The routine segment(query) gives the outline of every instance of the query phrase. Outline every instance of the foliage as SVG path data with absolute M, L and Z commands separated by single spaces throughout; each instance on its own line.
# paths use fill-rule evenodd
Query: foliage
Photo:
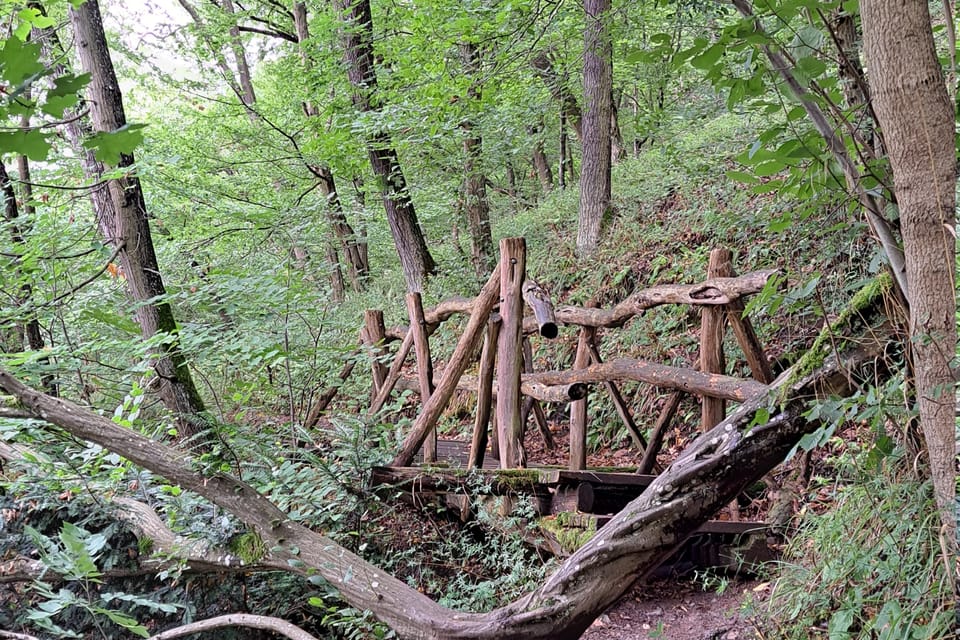
M 833 491 L 834 508 L 823 514 L 809 511 L 801 517 L 800 530 L 788 547 L 770 601 L 768 617 L 780 638 L 949 638 L 956 632 L 953 599 L 942 553 L 942 541 L 938 539 L 938 521 L 929 482 L 922 483 L 910 478 L 906 460 L 889 457 L 881 469 L 871 466 L 869 474 L 860 471 L 862 455 L 847 460 L 854 483 L 837 486 Z

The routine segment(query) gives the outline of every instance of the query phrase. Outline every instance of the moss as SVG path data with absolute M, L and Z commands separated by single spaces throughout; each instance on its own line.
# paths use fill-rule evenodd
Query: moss
M 266 553 L 266 548 L 260 536 L 254 532 L 247 532 L 236 536 L 231 539 L 228 545 L 229 550 L 246 564 L 253 564 L 259 561 Z
M 588 542 L 596 534 L 596 518 L 588 518 L 586 528 L 576 526 L 574 522 L 583 522 L 584 518 L 578 518 L 576 513 L 562 512 L 552 516 L 539 519 L 539 526 L 544 532 L 548 533 L 555 539 L 562 550 L 567 553 L 572 553 Z
M 538 484 L 540 480 L 540 471 L 537 469 L 503 469 L 495 471 L 495 478 L 497 482 L 514 490 L 529 490 L 531 486 Z
M 874 305 L 878 298 L 886 296 L 893 288 L 893 279 L 888 273 L 883 272 L 863 286 L 849 301 L 835 320 L 823 328 L 812 345 L 797 362 L 785 384 L 781 386 L 779 402 L 782 403 L 789 389 L 796 383 L 823 366 L 825 359 L 832 353 L 835 337 L 841 334 L 840 330 L 867 309 Z

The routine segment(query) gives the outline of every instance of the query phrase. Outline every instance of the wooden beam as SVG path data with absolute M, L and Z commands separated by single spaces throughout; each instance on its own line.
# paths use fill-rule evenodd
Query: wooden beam
M 741 402 L 766 392 L 768 386 L 752 380 L 746 380 L 718 374 L 707 374 L 691 369 L 650 363 L 640 360 L 621 358 L 578 370 L 540 372 L 524 376 L 525 382 L 539 382 L 550 385 L 561 385 L 575 382 L 588 383 L 599 383 L 608 380 L 630 380 L 646 382 L 660 387 L 678 389 L 694 394 Z
M 371 398 L 375 398 L 383 385 L 387 374 L 387 367 L 379 360 L 383 353 L 383 346 L 385 342 L 385 332 L 383 310 L 367 309 L 364 314 L 364 324 L 362 333 L 364 344 L 370 349 L 372 376 L 373 381 L 372 385 Z
M 585 397 L 572 403 L 570 409 L 569 445 L 570 449 L 568 465 L 571 470 L 581 470 L 586 468 L 586 455 L 588 420 L 588 399 Z M 595 328 L 584 326 L 580 331 L 577 350 L 573 366 L 574 371 L 583 369 L 590 364 L 590 347 L 595 335 Z
M 690 285 L 666 284 L 636 291 L 623 301 L 610 309 L 592 309 L 568 306 L 555 309 L 556 321 L 560 324 L 598 327 L 619 327 L 635 316 L 650 308 L 666 304 L 686 304 L 702 306 L 722 306 L 742 297 L 760 292 L 776 270 L 768 270 L 748 273 L 738 277 L 714 278 Z M 531 317 L 524 320 L 524 332 L 533 333 L 539 329 L 536 319 Z
M 413 345 L 414 335 L 411 331 L 404 339 L 399 346 L 397 353 L 378 390 L 367 412 L 368 415 L 374 415 L 382 409 L 401 376 L 403 366 Z
M 547 339 L 552 339 L 558 337 L 558 329 L 553 305 L 546 290 L 539 284 L 530 278 L 523 283 L 522 294 L 524 300 L 534 313 L 534 317 L 537 323 L 539 335 Z

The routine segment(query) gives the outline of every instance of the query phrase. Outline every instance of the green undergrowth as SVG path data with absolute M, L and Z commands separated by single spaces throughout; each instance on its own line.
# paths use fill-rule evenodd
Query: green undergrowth
M 827 638 L 834 640 L 864 638 L 925 640 L 956 637 L 954 600 L 942 557 L 938 519 L 929 482 L 919 483 L 900 468 L 859 474 L 858 482 L 837 488 L 832 509 L 822 514 L 808 512 L 802 517 L 798 534 L 789 543 L 782 562 L 775 567 L 778 577 L 764 613 L 772 637 L 788 639 Z

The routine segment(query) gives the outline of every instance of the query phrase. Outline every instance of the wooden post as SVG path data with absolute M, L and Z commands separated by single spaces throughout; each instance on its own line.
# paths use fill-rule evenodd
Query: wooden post
M 704 306 L 702 312 L 700 367 L 702 372 L 710 374 L 724 374 L 725 364 L 723 349 L 723 339 L 726 313 L 724 309 Z M 723 420 L 726 412 L 726 404 L 724 400 L 703 396 L 701 429 L 705 432 Z M 710 252 L 707 274 L 707 278 L 728 277 L 732 269 L 731 264 L 732 255 L 729 249 L 719 248 Z
M 406 295 L 406 304 L 410 321 L 410 334 L 412 334 L 417 364 L 418 379 L 420 384 L 421 404 L 425 406 L 433 392 L 433 373 L 431 357 L 421 294 L 417 292 L 411 292 Z M 428 463 L 437 461 L 437 436 L 436 427 L 427 436 L 423 446 L 423 460 Z
M 531 279 L 526 279 L 523 285 L 522 292 L 524 300 L 533 311 L 538 327 L 539 334 L 546 339 L 552 339 L 558 337 L 558 329 L 554 309 L 548 294 L 543 287 Z
M 482 331 L 496 302 L 500 279 L 498 266 L 473 303 L 473 308 L 468 322 L 433 394 L 425 404 L 412 429 L 405 439 L 400 449 L 391 466 L 408 466 L 447 405 L 479 342 Z
M 523 313 L 522 287 L 525 275 L 526 248 L 524 238 L 505 238 L 500 240 L 500 313 L 502 324 L 498 342 L 497 359 L 497 427 L 499 431 L 500 463 L 502 468 L 516 468 L 524 465 L 522 441 L 520 377 L 522 368 L 521 345 Z
M 367 309 L 364 314 L 364 326 L 363 333 L 364 343 L 371 349 L 370 354 L 372 359 L 371 366 L 373 383 L 372 387 L 371 398 L 375 398 L 385 381 L 387 374 L 387 367 L 379 360 L 383 353 L 383 345 L 385 341 L 385 333 L 384 318 L 382 310 L 375 310 Z
M 526 396 L 523 402 L 523 409 L 521 413 L 521 420 L 524 430 L 531 410 L 533 410 L 536 423 L 546 449 L 551 450 L 555 449 L 556 445 L 548 426 L 545 414 L 538 400 L 530 396 Z M 522 342 L 523 368 L 524 373 L 533 373 L 533 360 L 532 347 L 529 339 L 525 336 Z
M 586 468 L 586 455 L 588 416 L 587 412 L 588 398 L 572 402 L 570 406 L 570 432 L 569 436 L 570 452 L 568 467 L 572 470 L 582 470 Z M 589 346 L 593 340 L 596 328 L 583 326 L 580 331 L 573 369 L 583 369 L 589 366 L 590 360 L 590 350 Z
M 468 468 L 482 468 L 488 440 L 488 428 L 491 416 L 493 379 L 498 338 L 500 330 L 500 319 L 491 317 L 488 321 L 480 358 L 477 393 L 477 402 L 472 442 L 468 462 Z

